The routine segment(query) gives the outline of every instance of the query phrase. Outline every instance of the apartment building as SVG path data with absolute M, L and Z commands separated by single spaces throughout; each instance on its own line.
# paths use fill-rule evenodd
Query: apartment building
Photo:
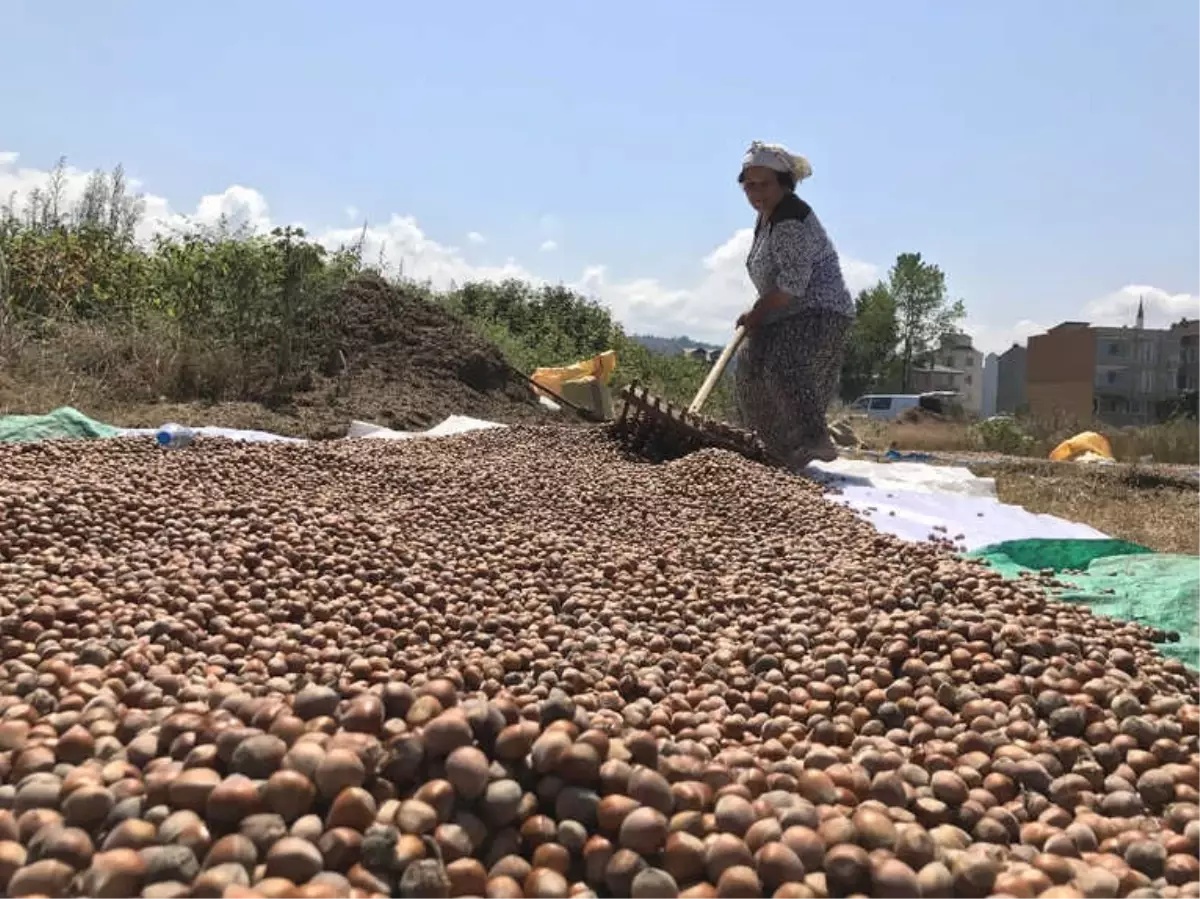
M 1177 335 L 1179 346 L 1177 357 L 1176 387 L 1179 392 L 1197 391 L 1200 379 L 1200 320 L 1184 320 L 1172 326 L 1172 331 Z
M 980 418 L 989 418 L 997 413 L 997 403 L 999 355 L 993 352 L 986 355 L 983 367 L 983 393 L 982 406 Z
M 996 409 L 999 413 L 1013 414 L 1024 411 L 1027 402 L 1026 389 L 1027 367 L 1027 351 L 1025 347 L 1015 344 L 998 357 L 997 366 Z
M 1086 422 L 1095 419 L 1116 426 L 1148 424 L 1159 420 L 1163 408 L 1177 400 L 1186 383 L 1195 383 L 1198 320 L 1186 320 L 1166 329 L 1147 329 L 1142 326 L 1144 316 L 1140 307 L 1135 327 L 1096 327 L 1084 322 L 1065 322 L 1029 340 L 1026 361 L 1026 389 L 1030 414 L 1040 418 Z
M 963 408 L 970 415 L 979 416 L 983 411 L 984 387 L 984 354 L 973 346 L 970 335 L 956 333 L 947 336 L 925 365 L 912 368 L 911 381 L 914 392 L 955 391 L 960 395 Z

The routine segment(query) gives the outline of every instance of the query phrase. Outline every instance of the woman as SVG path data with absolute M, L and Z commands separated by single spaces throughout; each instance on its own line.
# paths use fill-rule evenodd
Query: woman
M 760 298 L 738 321 L 748 332 L 736 360 L 735 395 L 741 418 L 792 471 L 802 469 L 813 460 L 831 461 L 838 455 L 827 429 L 825 413 L 836 389 L 846 340 L 853 322 L 854 307 L 842 275 L 836 251 L 814 212 L 795 192 L 796 185 L 812 174 L 808 161 L 777 145 L 754 142 L 745 155 L 739 180 L 752 207 L 759 213 L 747 262 L 748 273 Z

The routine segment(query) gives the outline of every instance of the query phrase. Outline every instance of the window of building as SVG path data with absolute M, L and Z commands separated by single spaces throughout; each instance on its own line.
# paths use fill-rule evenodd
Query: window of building
M 964 376 L 964 382 L 966 386 L 972 386 L 972 376 L 969 374 Z
M 1141 383 L 1140 385 L 1142 393 L 1152 393 L 1154 389 L 1154 372 L 1149 370 L 1141 371 Z
M 1115 356 L 1120 355 L 1121 349 L 1119 343 L 1113 342 L 1108 343 L 1108 354 L 1111 356 Z
M 1117 373 L 1111 370 L 1106 373 L 1106 380 L 1109 385 L 1115 384 L 1117 377 Z

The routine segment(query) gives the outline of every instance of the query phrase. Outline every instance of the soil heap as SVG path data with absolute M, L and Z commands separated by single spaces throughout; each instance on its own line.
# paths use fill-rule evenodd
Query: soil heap
M 310 436 L 342 436 L 350 418 L 371 421 L 394 429 L 427 429 L 453 413 L 510 423 L 548 421 L 553 414 L 540 404 L 530 386 L 508 368 L 500 350 L 446 310 L 423 299 L 409 295 L 375 275 L 363 275 L 346 284 L 332 309 L 319 352 L 321 376 L 309 391 L 296 398 L 304 420 L 319 418 L 324 425 L 306 421 Z

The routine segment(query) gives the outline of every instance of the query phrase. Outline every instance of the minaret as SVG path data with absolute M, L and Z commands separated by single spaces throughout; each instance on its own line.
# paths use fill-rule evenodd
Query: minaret
M 1138 330 L 1142 330 L 1144 327 L 1144 310 L 1143 299 L 1139 296 L 1139 304 L 1136 316 L 1136 322 L 1135 326 Z

